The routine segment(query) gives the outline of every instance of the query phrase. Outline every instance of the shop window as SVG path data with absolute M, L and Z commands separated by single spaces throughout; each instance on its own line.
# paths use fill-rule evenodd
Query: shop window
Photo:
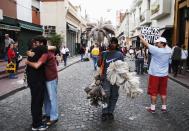
M 45 33 L 44 31 L 45 35 L 51 35 L 56 34 L 56 27 L 54 26 L 44 26 L 44 29 Z

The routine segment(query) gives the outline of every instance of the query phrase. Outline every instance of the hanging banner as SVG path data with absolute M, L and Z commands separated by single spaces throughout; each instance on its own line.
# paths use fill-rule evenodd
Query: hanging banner
M 159 32 L 159 28 L 155 27 L 150 27 L 142 26 L 141 29 L 141 33 L 146 41 L 148 41 L 148 43 L 153 44 L 154 44 L 154 41 L 158 39 L 160 35 Z

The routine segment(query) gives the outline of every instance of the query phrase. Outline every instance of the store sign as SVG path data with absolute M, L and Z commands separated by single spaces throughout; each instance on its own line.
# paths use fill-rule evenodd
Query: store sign
M 0 9 L 0 20 L 3 20 L 3 11 L 4 10 Z
M 144 37 L 145 40 L 149 42 L 147 43 L 149 43 L 153 44 L 155 40 L 157 40 L 158 39 L 160 35 L 159 32 L 159 28 L 154 27 L 150 27 L 142 26 L 141 29 L 141 33 Z

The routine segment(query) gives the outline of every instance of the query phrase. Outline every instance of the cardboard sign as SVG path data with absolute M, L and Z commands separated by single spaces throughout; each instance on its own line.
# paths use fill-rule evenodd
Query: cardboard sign
M 158 39 L 160 35 L 159 32 L 159 28 L 153 27 L 148 27 L 145 26 L 141 27 L 141 33 L 144 37 L 145 40 L 149 42 L 147 43 L 153 44 L 155 40 L 157 40 Z

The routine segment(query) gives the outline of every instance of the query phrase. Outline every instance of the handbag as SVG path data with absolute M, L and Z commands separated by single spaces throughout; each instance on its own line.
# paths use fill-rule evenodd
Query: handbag
M 20 61 L 23 59 L 22 55 L 19 54 L 17 60 Z

